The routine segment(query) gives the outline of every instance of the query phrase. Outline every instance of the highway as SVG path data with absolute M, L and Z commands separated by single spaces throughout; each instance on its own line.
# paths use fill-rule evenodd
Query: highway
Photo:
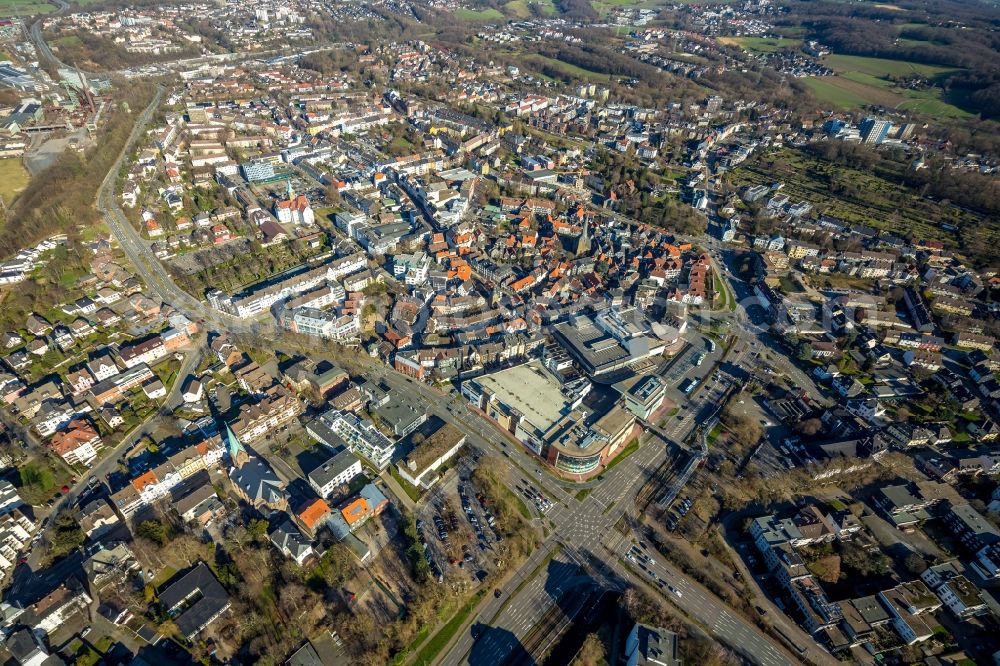
M 621 517 L 632 509 L 639 489 L 658 467 L 666 462 L 666 450 L 657 438 L 647 438 L 639 450 L 606 474 L 602 482 L 582 502 L 573 500 L 556 506 L 545 515 L 555 527 L 553 532 L 502 588 L 502 597 L 487 602 L 439 663 L 445 666 L 465 664 L 496 664 L 513 657 L 532 658 L 538 656 L 523 653 L 525 642 L 534 627 L 572 586 L 568 584 L 576 576 L 577 566 L 570 568 L 565 565 L 582 563 L 590 568 L 590 574 L 603 581 L 630 580 L 631 576 L 621 559 L 632 545 L 632 540 L 615 527 Z M 706 626 L 715 637 L 737 650 L 753 663 L 769 666 L 800 663 L 754 625 L 730 610 L 719 600 L 671 566 L 660 560 L 660 575 L 682 592 L 682 596 L 670 598 L 674 604 Z M 564 550 L 546 567 L 538 572 L 540 565 L 558 543 Z M 486 625 L 493 630 L 481 633 Z M 507 602 L 514 590 L 518 594 Z M 522 586 L 524 579 L 532 582 Z
M 657 590 L 702 625 L 712 634 L 752 661 L 765 666 L 792 666 L 802 663 L 803 659 L 794 657 L 785 649 L 778 647 L 770 637 L 765 637 L 761 630 L 728 608 L 721 601 L 698 584 L 691 581 L 654 551 L 640 549 L 628 541 L 624 541 L 614 550 L 618 566 L 630 581 L 641 580 Z M 837 663 L 832 657 L 821 652 L 817 646 L 811 645 L 802 656 L 811 659 L 820 659 L 822 663 Z M 648 561 L 641 560 L 642 556 L 649 557 Z M 631 552 L 635 559 L 628 559 Z

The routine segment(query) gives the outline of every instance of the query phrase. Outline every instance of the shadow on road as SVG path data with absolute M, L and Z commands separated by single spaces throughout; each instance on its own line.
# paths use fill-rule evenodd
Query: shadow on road
M 510 666 L 533 665 L 537 663 L 537 655 L 547 652 L 563 633 L 563 640 L 576 641 L 578 637 L 574 636 L 576 623 L 583 617 L 585 626 L 592 621 L 591 614 L 609 588 L 623 589 L 625 583 L 608 568 L 600 556 L 588 552 L 576 554 L 583 557 L 586 568 L 600 572 L 601 584 L 578 564 L 565 561 L 561 558 L 553 559 L 539 575 L 544 577 L 543 590 L 545 597 L 528 604 L 518 596 L 501 616 L 499 623 L 505 626 L 491 626 L 481 623 L 475 625 L 470 629 L 475 642 L 467 660 L 473 666 Z M 519 639 L 509 627 L 520 628 L 522 635 Z M 566 617 L 575 618 L 574 623 L 567 628 Z M 529 626 L 522 625 L 525 620 L 532 622 Z M 527 617 L 520 617 L 517 613 L 522 613 Z

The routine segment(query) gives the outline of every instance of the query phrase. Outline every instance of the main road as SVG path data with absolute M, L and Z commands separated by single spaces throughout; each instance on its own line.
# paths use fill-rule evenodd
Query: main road
M 278 334 L 274 324 L 243 320 L 221 312 L 198 300 L 178 287 L 173 281 L 165 268 L 152 252 L 151 248 L 139 235 L 118 204 L 116 196 L 117 178 L 125 161 L 132 152 L 139 138 L 143 135 L 150 120 L 161 101 L 164 91 L 159 85 L 153 99 L 140 115 L 122 151 L 104 179 L 98 193 L 97 206 L 111 233 L 126 256 L 135 268 L 138 275 L 155 294 L 191 319 L 216 330 L 276 338 Z
M 637 452 L 606 473 L 601 483 L 582 501 L 573 500 L 559 504 L 545 515 L 555 528 L 548 538 L 501 588 L 501 595 L 483 605 L 467 629 L 454 642 L 439 663 L 444 666 L 459 666 L 463 664 L 497 664 L 514 655 L 537 657 L 523 654 L 527 638 L 550 609 L 559 607 L 559 595 L 567 590 L 570 573 L 566 566 L 545 567 L 546 561 L 560 545 L 563 551 L 550 559 L 558 563 L 563 558 L 583 565 L 593 577 L 620 585 L 634 580 L 634 575 L 621 559 L 632 544 L 630 528 L 618 523 L 631 510 L 641 487 L 657 468 L 667 462 L 666 448 L 657 437 L 646 439 Z M 791 666 L 802 662 L 744 618 L 726 607 L 722 601 L 666 563 L 660 563 L 667 577 L 684 595 L 670 598 L 673 603 L 708 629 L 713 635 L 752 662 L 766 666 Z M 474 632 L 473 627 L 490 627 L 484 633 Z

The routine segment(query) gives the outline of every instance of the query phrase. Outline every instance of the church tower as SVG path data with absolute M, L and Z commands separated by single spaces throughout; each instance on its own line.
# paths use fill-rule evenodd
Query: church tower
M 227 450 L 234 468 L 240 468 L 244 464 L 249 461 L 250 456 L 246 449 L 227 423 L 225 427 L 226 444 Z

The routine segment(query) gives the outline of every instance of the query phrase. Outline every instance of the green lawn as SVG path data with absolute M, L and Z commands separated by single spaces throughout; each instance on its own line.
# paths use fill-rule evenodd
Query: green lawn
M 974 115 L 942 99 L 940 89 L 934 88 L 929 90 L 915 91 L 905 90 L 903 94 L 908 100 L 899 105 L 899 108 L 915 111 L 938 117 L 943 116 L 958 119 L 971 119 Z
M 68 35 L 50 41 L 50 46 L 72 46 L 81 45 L 82 41 L 80 37 L 76 35 Z
M 902 38 L 897 38 L 896 43 L 898 46 L 909 47 L 920 47 L 942 45 L 941 43 L 933 41 L 916 39 Z
M 634 438 L 629 443 L 607 466 L 603 471 L 602 474 L 606 473 L 613 469 L 613 468 L 639 449 L 639 442 L 638 438 Z
M 3 199 L 4 204 L 8 206 L 13 202 L 17 195 L 27 186 L 30 176 L 22 164 L 20 158 L 8 158 L 4 159 L 0 159 L 0 195 Z
M 542 15 L 549 16 L 557 14 L 558 10 L 555 0 L 512 0 L 503 5 L 505 12 L 510 15 L 517 18 L 528 18 L 533 16 L 531 6 L 534 5 Z
M 0 16 L 10 17 L 11 16 L 27 16 L 37 14 L 43 14 L 52 12 L 56 9 L 55 5 L 45 2 L 20 1 L 10 0 L 0 0 Z
M 395 481 L 401 486 L 403 490 L 412 501 L 417 502 L 422 495 L 422 492 L 404 479 L 399 473 L 397 467 L 394 465 L 390 465 L 389 470 L 390 474 Z
M 816 95 L 818 100 L 832 106 L 845 109 L 865 106 L 871 102 L 855 92 L 839 87 L 830 81 L 836 77 L 822 77 L 820 78 L 804 78 L 800 80 Z
M 802 43 L 802 39 L 786 38 L 740 37 L 723 37 L 718 40 L 724 44 L 738 46 L 749 51 L 760 53 L 770 53 L 789 48 L 794 48 L 799 47 Z
M 438 655 L 462 627 L 470 614 L 485 594 L 485 590 L 481 589 L 474 594 L 436 634 L 430 638 L 417 654 L 413 663 L 419 666 L 426 666 L 432 663 Z
M 787 26 L 785 27 L 780 27 L 776 28 L 776 32 L 787 38 L 804 38 L 808 31 L 805 27 L 795 26 Z
M 453 13 L 457 19 L 465 21 L 488 21 L 501 20 L 505 18 L 503 14 L 498 10 L 494 8 L 490 8 L 481 10 L 473 10 L 465 8 L 459 8 Z
M 608 81 L 609 75 L 585 69 L 581 67 L 550 57 L 534 54 L 529 59 L 540 63 L 544 62 L 563 72 L 569 76 L 587 80 L 594 79 L 592 80 Z
M 862 69 L 841 71 L 836 77 L 828 77 L 804 79 L 805 83 L 813 89 L 819 99 L 833 105 L 845 108 L 874 104 L 897 108 L 913 110 L 931 115 L 962 119 L 970 118 L 973 114 L 967 112 L 943 99 L 944 91 L 936 86 L 920 90 L 912 90 L 895 86 L 893 82 L 884 77 L 891 74 L 878 74 L 878 66 L 866 61 L 902 64 L 908 67 L 911 63 L 865 58 L 860 58 Z M 927 68 L 921 74 L 931 76 L 952 70 L 927 66 L 918 66 Z
M 710 447 L 718 438 L 722 432 L 722 428 L 721 424 L 717 423 L 712 429 L 709 433 L 707 437 L 707 443 Z
M 607 16 L 615 9 L 620 7 L 625 8 L 653 8 L 665 5 L 664 0 L 591 0 L 591 5 L 598 14 L 602 16 Z
M 858 72 L 876 77 L 897 76 L 903 76 L 915 73 L 925 77 L 930 78 L 955 71 L 955 68 L 949 68 L 897 60 L 837 54 L 833 54 L 824 58 L 823 63 L 838 72 Z

